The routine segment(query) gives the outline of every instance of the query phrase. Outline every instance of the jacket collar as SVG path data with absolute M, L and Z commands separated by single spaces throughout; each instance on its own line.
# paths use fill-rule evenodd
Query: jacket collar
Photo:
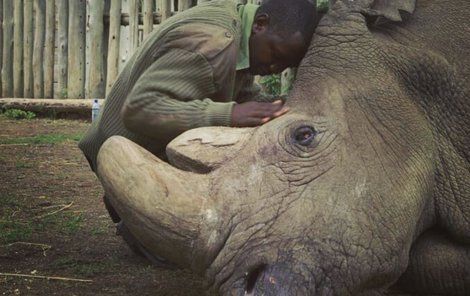
M 250 68 L 249 59 L 250 61 L 249 52 L 249 41 L 251 34 L 255 16 L 256 12 L 260 5 L 250 4 L 244 5 L 238 5 L 238 12 L 241 20 L 241 24 L 242 32 L 240 45 L 238 53 L 237 58 L 236 70 L 241 70 Z

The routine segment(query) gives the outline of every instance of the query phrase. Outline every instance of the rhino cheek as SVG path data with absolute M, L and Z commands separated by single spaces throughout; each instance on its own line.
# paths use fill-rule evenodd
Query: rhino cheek
M 229 291 L 236 280 L 257 265 L 276 266 L 281 262 L 287 264 L 288 268 L 273 267 L 265 270 L 257 289 L 281 291 L 269 283 L 269 279 L 278 273 L 292 279 L 291 292 L 302 287 L 295 283 L 303 281 L 320 288 L 319 293 L 323 295 L 334 293 L 371 293 L 391 284 L 406 267 L 409 236 L 413 235 L 412 226 L 422 206 L 418 200 L 408 200 L 411 204 L 402 204 L 400 191 L 406 192 L 408 188 L 395 189 L 393 183 L 383 184 L 387 177 L 372 161 L 367 165 L 357 152 L 343 142 L 334 143 L 338 146 L 337 156 L 329 162 L 322 158 L 323 162 L 313 165 L 307 161 L 302 162 L 297 159 L 288 161 L 273 144 L 267 145 L 260 141 L 258 147 L 243 151 L 243 155 L 251 155 L 250 159 L 234 159 L 236 165 L 221 168 L 214 180 L 216 186 L 215 195 L 231 201 L 230 205 L 224 204 L 226 222 L 223 227 L 230 230 L 226 243 L 211 267 L 209 276 L 214 278 L 221 291 Z M 303 277 L 293 276 L 297 261 L 310 271 Z M 414 187 L 413 180 L 401 181 L 407 187 Z M 282 252 L 291 253 L 288 258 L 280 259 Z M 269 159 L 269 155 L 275 155 L 275 159 Z M 265 157 L 255 156 L 262 153 Z M 223 183 L 230 179 L 230 184 Z M 332 169 L 331 161 L 335 163 Z

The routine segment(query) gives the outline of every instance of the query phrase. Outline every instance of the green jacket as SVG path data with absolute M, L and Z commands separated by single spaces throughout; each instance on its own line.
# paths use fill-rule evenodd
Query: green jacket
M 173 139 L 186 130 L 206 126 L 229 126 L 234 102 L 253 100 L 267 101 L 271 99 L 259 95 L 259 88 L 253 87 L 253 76 L 249 74 L 247 69 L 236 71 L 237 57 L 242 39 L 242 21 L 237 9 L 237 4 L 230 0 L 208 2 L 173 16 L 164 22 L 152 33 L 128 62 L 114 84 L 107 98 L 103 110 L 78 145 L 88 159 L 93 170 L 96 170 L 96 159 L 99 149 L 106 139 L 114 135 L 121 135 L 140 145 L 161 158 L 165 158 L 165 147 Z

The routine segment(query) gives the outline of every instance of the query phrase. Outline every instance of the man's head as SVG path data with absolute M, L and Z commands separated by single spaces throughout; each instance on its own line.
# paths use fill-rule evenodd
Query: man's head
M 317 21 L 317 14 L 315 5 L 307 0 L 265 0 L 256 13 L 253 25 L 249 44 L 250 50 L 250 72 L 255 75 L 267 75 L 281 72 L 288 67 L 294 67 L 298 65 L 306 52 L 313 34 Z

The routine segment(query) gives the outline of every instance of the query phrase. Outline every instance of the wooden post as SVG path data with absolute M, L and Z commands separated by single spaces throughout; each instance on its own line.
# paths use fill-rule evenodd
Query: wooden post
M 13 92 L 13 17 L 13 0 L 3 0 L 3 34 L 4 32 L 3 41 L 3 57 L 1 77 L 2 79 L 2 97 L 10 97 Z
M 104 2 L 103 19 L 103 28 L 102 45 L 102 49 L 101 56 L 103 63 L 102 67 L 103 71 L 102 95 L 103 100 L 106 96 L 106 91 L 107 85 L 106 87 L 107 77 L 107 67 L 108 69 L 107 63 L 109 46 L 108 41 L 110 37 L 109 32 L 109 13 L 112 0 L 105 0 Z
M 13 82 L 14 88 L 13 93 L 14 97 L 23 97 L 23 0 L 15 0 L 14 3 L 14 47 L 13 74 Z
M 192 1 L 190 0 L 178 0 L 178 11 L 183 11 L 188 9 L 191 8 Z
M 1 74 L 3 62 L 2 58 L 3 56 L 3 1 L 0 0 L 0 95 L 1 97 L 2 89 L 2 83 Z
M 33 94 L 35 98 L 42 98 L 44 95 L 44 72 L 43 63 L 44 59 L 43 55 L 44 51 L 45 21 L 45 0 L 34 0 L 35 19 L 34 30 L 33 64 Z
M 121 24 L 120 33 L 119 56 L 119 67 L 118 74 L 126 66 L 127 62 L 133 51 L 132 46 L 133 45 L 130 38 L 130 25 L 129 25 L 131 21 L 129 16 L 128 26 L 126 26 Z M 122 0 L 121 7 L 122 14 L 126 14 L 129 15 L 130 7 L 130 0 Z M 122 22 L 122 17 L 121 20 Z
M 46 3 L 45 29 L 44 59 L 44 98 L 53 98 L 54 69 L 54 52 L 55 44 L 54 40 L 55 18 L 55 0 L 47 0 Z
M 33 22 L 34 18 L 33 11 L 33 0 L 24 0 L 24 40 L 23 44 L 24 68 L 24 91 L 23 96 L 26 98 L 33 98 L 33 53 L 34 39 Z
M 138 17 L 139 11 L 138 0 L 130 0 L 129 3 L 129 36 L 131 44 L 131 54 L 135 51 L 138 46 L 138 40 L 139 42 L 138 33 Z
M 143 39 L 145 40 L 146 38 L 150 33 L 153 29 L 153 0 L 144 0 L 143 15 L 144 13 L 143 24 Z
M 171 17 L 171 0 L 159 0 L 159 5 L 161 16 L 161 20 L 162 22 L 170 17 Z
M 121 15 L 121 1 L 111 1 L 110 12 L 109 11 L 110 18 L 109 31 L 108 50 L 107 65 L 106 88 L 106 95 L 108 94 L 119 72 L 119 53 L 120 37 Z
M 57 69 L 56 73 L 57 81 L 56 93 L 54 95 L 55 98 L 59 98 L 64 99 L 68 97 L 67 84 L 67 77 L 68 55 L 68 10 L 68 0 L 57 0 L 57 29 L 58 39 L 57 52 Z
M 84 98 L 85 94 L 85 53 L 86 49 L 85 44 L 85 25 L 86 5 L 85 0 L 74 0 L 69 2 L 69 21 L 68 34 L 69 38 L 68 57 L 68 81 L 68 97 L 77 98 Z
M 104 0 L 90 0 L 90 18 L 89 22 L 90 32 L 90 51 L 89 84 L 90 98 L 100 98 L 104 97 L 104 64 L 102 52 L 103 50 L 103 24 Z

